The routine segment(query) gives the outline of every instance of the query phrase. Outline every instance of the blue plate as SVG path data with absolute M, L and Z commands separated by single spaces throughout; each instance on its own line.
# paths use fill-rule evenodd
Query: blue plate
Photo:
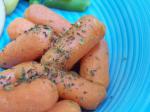
M 110 57 L 109 56 L 110 64 L 110 76 L 111 82 L 108 90 L 107 99 L 93 112 L 150 112 L 150 0 L 91 0 L 92 4 L 87 11 L 83 13 L 62 11 L 54 9 L 53 10 L 59 14 L 63 16 L 71 22 L 73 23 L 83 15 L 91 14 L 96 16 L 100 21 L 104 22 L 107 28 L 107 32 L 105 38 L 108 44 Z M 28 3 L 22 0 L 17 8 L 13 14 L 7 17 L 5 26 L 5 30 L 0 40 L 0 48 L 2 49 L 6 44 L 10 42 L 6 29 L 9 23 L 13 20 L 18 17 L 22 17 L 25 10 L 28 6 Z

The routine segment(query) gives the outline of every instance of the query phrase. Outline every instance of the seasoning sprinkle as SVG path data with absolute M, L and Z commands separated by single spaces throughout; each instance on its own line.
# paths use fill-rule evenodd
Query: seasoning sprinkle
M 90 70 L 91 77 L 92 76 L 94 76 L 97 70 L 96 69 L 94 70 Z
M 84 30 L 80 30 L 84 33 L 87 31 Z
M 63 27 L 63 29 L 62 27 L 63 31 L 66 31 L 66 28 Z
M 22 73 L 17 82 L 20 83 L 27 81 L 27 77 L 26 77 L 24 68 L 23 67 L 21 73 Z
M 77 28 L 81 27 L 81 23 L 79 21 L 75 24 L 72 24 Z
M 87 91 L 84 91 L 83 94 L 87 94 Z
M 44 36 L 47 37 L 48 37 L 47 33 L 45 32 L 43 32 Z
M 78 31 L 77 34 L 78 36 L 82 36 L 81 35 Z
M 81 96 L 80 101 L 83 102 L 84 100 L 83 96 L 82 98 Z
M 13 84 L 9 83 L 5 85 L 4 85 L 3 89 L 6 91 L 10 91 L 13 90 L 14 87 Z
M 24 32 L 25 33 L 27 33 L 26 29 Z
M 97 60 L 101 60 L 96 56 L 95 59 Z
M 81 26 L 80 22 L 77 22 L 77 26 L 80 27 Z
M 84 41 L 82 37 L 79 42 L 82 46 L 84 43 Z

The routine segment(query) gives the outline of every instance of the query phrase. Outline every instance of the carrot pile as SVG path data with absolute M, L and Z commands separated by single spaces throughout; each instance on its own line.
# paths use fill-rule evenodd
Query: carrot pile
M 109 84 L 108 51 L 107 45 L 103 38 L 105 34 L 105 26 L 94 17 L 90 15 L 82 17 L 74 24 L 72 25 L 66 20 L 62 17 L 53 12 L 48 8 L 41 5 L 34 4 L 27 9 L 25 13 L 25 18 L 19 18 L 15 20 L 9 25 L 8 30 L 9 35 L 12 40 L 4 49 L 0 54 L 0 67 L 8 69 L 0 72 L 0 112 L 81 112 L 80 106 L 81 107 L 88 110 L 92 110 L 96 109 L 99 104 L 105 99 L 106 95 L 106 90 Z M 79 73 L 71 70 L 77 62 L 80 62 L 80 69 Z M 59 98 L 64 99 L 59 101 Z

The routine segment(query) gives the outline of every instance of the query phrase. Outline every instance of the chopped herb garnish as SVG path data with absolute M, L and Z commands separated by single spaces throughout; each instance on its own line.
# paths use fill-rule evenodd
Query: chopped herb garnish
M 87 91 L 84 91 L 83 94 L 87 94 Z
M 44 26 L 44 29 L 49 29 L 51 28 L 46 25 L 42 25 Z
M 81 31 L 84 33 L 87 31 L 83 30 Z
M 64 53 L 64 50 L 62 48 L 58 47 L 57 47 L 56 51 L 58 52 L 56 53 Z
M 89 22 L 92 20 L 88 19 L 88 23 Z
M 69 38 L 71 41 L 75 39 L 75 37 L 74 36 L 70 36 Z
M 24 68 L 23 67 L 21 73 L 22 73 L 20 77 L 18 78 L 17 82 L 20 83 L 28 81 L 27 80 L 27 79 Z
M 83 102 L 84 100 L 83 96 L 82 98 L 81 96 L 80 101 Z
M 45 66 L 44 67 L 44 72 L 49 73 L 49 69 Z
M 82 46 L 84 43 L 84 41 L 82 37 L 79 42 Z
M 90 70 L 91 77 L 92 76 L 94 76 L 97 70 Z
M 101 60 L 96 56 L 95 59 L 97 60 Z
M 24 32 L 25 33 L 27 33 L 26 29 Z
M 72 26 L 75 26 L 77 28 L 81 27 L 81 23 L 78 21 L 77 23 Z
M 70 83 L 66 84 L 64 83 L 65 90 L 66 89 L 68 89 L 75 85 L 74 83 Z
M 62 27 L 63 31 L 66 31 L 66 28 L 63 27 L 63 29 Z
M 35 25 L 35 26 L 29 29 L 28 31 L 31 31 L 36 32 L 40 30 L 40 29 L 39 25 Z
M 14 85 L 10 83 L 5 85 L 4 85 L 3 89 L 6 91 L 10 91 L 13 90 L 14 86 Z
M 81 26 L 80 22 L 77 22 L 77 27 L 80 27 Z
M 76 84 L 73 83 L 70 85 L 74 86 Z
M 79 75 L 75 72 L 71 72 L 72 76 L 74 77 L 78 77 Z
M 43 32 L 44 36 L 47 37 L 48 37 L 47 33 L 45 32 Z
M 46 30 L 49 32 L 47 34 L 49 38 L 51 34 L 51 29 Z
M 78 36 L 82 36 L 81 35 L 78 31 L 77 34 Z

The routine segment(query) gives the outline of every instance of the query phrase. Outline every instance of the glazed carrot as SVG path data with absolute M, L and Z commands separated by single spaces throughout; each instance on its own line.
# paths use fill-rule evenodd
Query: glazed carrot
M 81 112 L 80 106 L 76 103 L 70 100 L 64 100 L 60 101 L 54 105 L 54 107 L 48 111 L 46 112 Z
M 38 24 L 47 25 L 51 27 L 55 33 L 60 34 L 61 34 L 66 31 L 71 27 L 71 24 L 66 20 L 62 17 L 52 11 L 48 8 L 42 5 L 36 4 L 32 4 L 34 5 L 30 5 L 30 7 L 26 10 L 25 14 L 25 18 L 26 18 L 36 24 Z
M 32 78 L 32 77 L 37 75 L 41 76 L 39 75 L 44 75 L 44 70 L 45 70 L 43 66 L 41 64 L 34 62 L 24 62 L 26 63 L 22 63 L 13 67 L 13 68 L 5 70 L 1 72 L 0 73 L 0 89 L 6 85 L 10 83 L 15 83 L 17 81 L 19 83 L 26 81 L 29 78 L 33 79 Z
M 108 87 L 109 81 L 109 72 L 108 57 L 108 53 L 107 42 L 106 44 L 105 40 L 101 40 L 101 42 L 94 47 L 86 56 L 82 58 L 80 66 L 80 75 L 84 78 L 91 81 L 101 84 L 106 88 Z
M 96 19 L 95 17 L 91 16 L 84 16 L 77 22 L 73 25 L 71 29 L 66 32 L 63 36 L 63 38 L 61 38 L 56 42 L 54 47 L 48 50 L 43 56 L 41 60 L 41 63 L 48 66 L 50 65 L 54 65 L 57 68 L 63 68 L 68 70 L 72 68 L 75 63 L 79 60 L 93 48 L 103 37 L 105 33 L 105 26 Z
M 42 56 L 49 47 L 50 45 L 50 40 L 52 33 L 50 28 L 46 26 L 41 26 L 37 25 L 25 32 L 23 33 L 25 34 L 20 35 L 20 37 L 10 43 L 6 46 L 2 52 L 0 52 L 0 67 L 7 68 L 9 68 L 13 66 L 23 62 L 30 61 L 34 60 Z
M 105 98 L 106 92 L 105 88 L 101 85 L 94 83 L 91 82 L 81 77 L 77 74 L 73 72 L 69 72 L 61 71 L 55 68 L 52 68 L 52 67 L 48 69 L 39 64 L 38 66 L 36 63 L 36 65 L 38 69 L 35 68 L 31 70 L 27 67 L 26 69 L 24 67 L 24 71 L 26 72 L 19 72 L 20 68 L 22 71 L 22 67 L 15 67 L 14 70 L 15 68 L 17 72 L 15 72 L 15 79 L 17 83 L 21 78 L 21 83 L 24 78 L 26 83 L 26 77 L 28 81 L 29 80 L 33 78 L 33 79 L 39 76 L 40 77 L 48 77 L 48 79 L 55 83 L 57 87 L 59 94 L 60 97 L 65 99 L 68 100 L 72 100 L 76 102 L 81 106 L 86 109 L 92 110 L 96 108 L 103 100 Z M 4 77 L 6 74 L 4 73 L 11 73 L 7 71 L 0 74 L 5 74 Z M 29 71 L 34 71 L 30 73 Z M 5 86 L 2 87 L 5 89 Z M 27 68 L 29 70 L 26 70 Z M 21 75 L 24 74 L 26 75 Z M 12 82 L 14 82 L 13 80 Z
M 82 107 L 86 109 L 91 110 L 96 109 L 96 108 L 103 100 L 105 98 L 106 92 L 105 88 L 101 85 L 95 83 L 89 82 L 91 81 L 86 80 L 78 75 L 77 73 L 73 72 L 66 72 L 58 70 L 54 69 L 56 68 L 53 68 L 49 69 L 49 79 L 56 84 L 59 94 L 60 97 L 67 100 L 71 100 L 76 102 Z
M 29 83 L 24 83 L 16 87 L 12 87 L 11 90 L 8 91 L 0 90 L 0 112 L 43 112 L 48 110 L 54 106 L 58 99 L 58 93 L 56 87 L 53 83 L 48 80 L 44 79 L 37 79 Z
M 9 25 L 7 30 L 9 35 L 12 40 L 16 39 L 18 36 L 22 34 L 26 31 L 32 28 L 33 26 L 34 28 L 34 23 L 31 22 L 26 19 L 22 18 L 18 18 L 16 19 L 12 22 L 9 24 L 11 25 Z

